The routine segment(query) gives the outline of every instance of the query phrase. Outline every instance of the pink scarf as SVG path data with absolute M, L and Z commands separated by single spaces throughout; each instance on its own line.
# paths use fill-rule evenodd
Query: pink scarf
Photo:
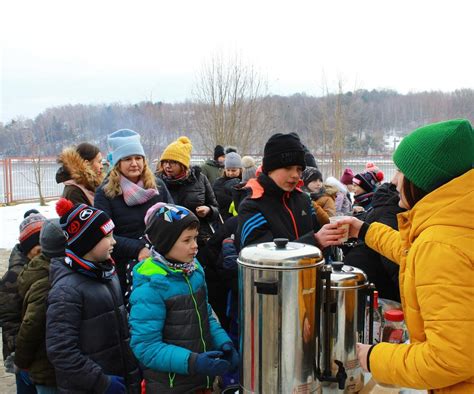
M 144 189 L 143 181 L 140 180 L 139 182 L 135 183 L 131 181 L 127 178 L 121 175 L 120 180 L 120 184 L 122 191 L 124 200 L 127 206 L 133 206 L 140 205 L 145 203 L 155 196 L 160 194 L 157 189 Z

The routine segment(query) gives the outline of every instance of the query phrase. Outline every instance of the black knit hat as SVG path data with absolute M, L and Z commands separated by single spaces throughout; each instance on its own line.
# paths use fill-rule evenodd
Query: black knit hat
M 83 257 L 88 252 L 94 248 L 103 238 L 113 231 L 115 226 L 108 214 L 100 210 L 84 204 L 79 204 L 73 205 L 72 201 L 62 198 L 56 203 L 56 210 L 60 218 L 60 224 L 66 239 L 66 249 L 71 251 L 79 257 Z
M 309 186 L 307 185 L 313 181 L 318 180 L 324 181 L 323 180 L 322 175 L 320 171 L 316 168 L 312 167 L 306 167 L 306 168 L 303 172 L 302 177 L 303 183 L 304 181 L 304 186 Z
M 274 170 L 295 165 L 300 166 L 304 169 L 306 168 L 305 153 L 303 146 L 297 134 L 293 133 L 286 134 L 278 133 L 271 136 L 265 145 L 264 150 L 264 155 L 262 163 L 262 167 L 264 174 Z
M 216 145 L 214 149 L 214 160 L 216 160 L 217 161 L 219 157 L 224 156 L 225 156 L 225 152 L 223 146 L 220 145 Z
M 367 192 L 374 192 L 379 185 L 381 180 L 383 180 L 383 173 L 377 173 L 370 171 L 366 171 L 368 172 L 364 172 L 356 174 L 352 180 L 353 184 L 357 185 Z
M 157 252 L 164 256 L 169 252 L 183 231 L 187 228 L 195 221 L 199 227 L 199 220 L 193 213 L 186 208 L 181 206 L 160 202 L 150 207 L 145 216 L 145 223 L 146 227 L 145 232 L 146 237 L 150 241 Z

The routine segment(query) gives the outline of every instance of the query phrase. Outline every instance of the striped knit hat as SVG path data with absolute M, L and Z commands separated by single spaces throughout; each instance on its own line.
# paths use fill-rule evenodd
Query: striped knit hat
M 115 225 L 106 212 L 100 210 L 84 204 L 79 204 L 73 205 L 72 201 L 62 198 L 56 203 L 56 210 L 60 218 L 60 224 L 66 239 L 66 249 L 72 252 L 79 257 L 83 257 L 88 252 L 94 248 L 103 238 L 113 231 Z
M 39 240 L 40 232 L 46 218 L 42 215 L 38 213 L 32 213 L 27 216 L 20 224 L 20 231 L 19 240 L 21 249 L 26 256 L 32 248 L 39 244 Z

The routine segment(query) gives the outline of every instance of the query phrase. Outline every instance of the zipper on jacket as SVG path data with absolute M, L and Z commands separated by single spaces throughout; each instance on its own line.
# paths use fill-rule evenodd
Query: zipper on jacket
M 296 223 L 294 216 L 292 212 L 287 205 L 285 200 L 285 196 L 289 198 L 289 192 L 286 192 L 282 197 L 282 201 L 284 206 L 289 213 L 291 219 L 293 224 L 295 235 L 296 238 L 294 239 L 298 239 L 299 237 L 299 236 Z
M 105 283 L 105 285 L 112 297 L 114 305 L 114 310 L 119 326 L 119 342 L 120 346 L 119 346 L 122 359 L 122 363 L 124 370 L 124 375 L 123 377 L 126 383 L 128 380 L 128 372 L 127 363 L 125 357 L 127 353 L 124 347 L 125 334 L 123 336 L 122 320 L 120 312 L 118 309 L 118 301 L 113 291 L 113 288 L 110 288 L 109 285 L 113 285 L 111 280 L 109 283 Z
M 182 274 L 185 279 L 188 285 L 190 292 L 191 297 L 193 301 L 198 318 L 199 323 L 200 335 L 204 350 L 204 352 L 207 352 L 207 349 L 205 341 L 203 336 L 202 323 L 201 315 L 200 315 L 197 303 L 193 293 L 193 290 L 188 278 L 187 278 L 186 274 Z M 209 376 L 206 376 L 207 380 L 207 387 L 209 390 L 210 386 L 210 381 Z
M 174 387 L 174 381 L 176 374 L 177 373 L 173 373 L 169 372 L 168 374 L 169 376 L 169 387 L 172 388 Z

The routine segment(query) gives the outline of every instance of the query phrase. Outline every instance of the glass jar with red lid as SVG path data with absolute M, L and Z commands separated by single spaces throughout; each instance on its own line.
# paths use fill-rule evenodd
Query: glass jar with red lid
M 382 342 L 399 343 L 404 343 L 405 333 L 404 316 L 403 311 L 395 309 L 385 311 L 384 316 L 385 321 L 382 332 Z

